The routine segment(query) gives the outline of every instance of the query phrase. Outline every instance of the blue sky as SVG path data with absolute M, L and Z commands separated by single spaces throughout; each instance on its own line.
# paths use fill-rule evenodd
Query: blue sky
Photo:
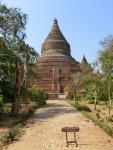
M 28 43 L 32 46 L 40 53 L 41 45 L 51 28 L 52 24 L 54 18 L 57 18 L 60 26 L 61 30 L 71 46 L 71 53 L 74 58 L 80 62 L 82 58 L 85 53 L 87 60 L 91 63 L 96 59 L 97 55 L 97 53 L 100 48 L 99 42 L 105 37 L 111 34 L 113 34 L 113 0 L 2 0 L 2 4 L 3 2 L 9 6 L 18 7 L 22 9 L 24 13 L 28 13 L 28 23 L 26 28 L 27 36 L 27 43 Z

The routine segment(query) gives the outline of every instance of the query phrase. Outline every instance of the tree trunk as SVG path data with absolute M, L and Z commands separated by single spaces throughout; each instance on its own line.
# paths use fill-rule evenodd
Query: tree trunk
M 108 92 L 109 104 L 109 116 L 111 114 L 111 110 L 112 102 L 110 92 L 110 83 L 109 81 L 108 88 Z
M 12 102 L 12 111 L 13 115 L 18 116 L 20 108 L 20 104 L 19 95 L 19 65 L 17 60 L 16 59 L 15 66 L 15 70 L 16 68 L 15 75 L 16 89 L 15 97 L 14 98 Z
M 76 100 L 76 96 L 75 92 L 73 92 L 74 100 L 75 101 Z
M 96 111 L 97 101 L 97 95 L 96 86 L 95 89 L 95 101 L 94 108 Z
M 77 95 L 76 90 L 77 92 L 77 85 L 76 88 L 74 84 L 74 92 L 73 90 L 74 101 L 78 100 L 77 99 Z
M 97 91 L 96 86 L 97 88 L 96 84 L 97 86 L 96 81 L 96 77 L 97 77 L 95 73 L 94 78 L 95 78 L 94 85 L 94 95 L 95 99 L 94 106 L 94 110 L 96 110 L 97 102 Z
M 12 104 L 12 113 L 14 116 L 18 116 L 19 115 L 20 107 L 21 104 L 18 97 L 16 96 Z

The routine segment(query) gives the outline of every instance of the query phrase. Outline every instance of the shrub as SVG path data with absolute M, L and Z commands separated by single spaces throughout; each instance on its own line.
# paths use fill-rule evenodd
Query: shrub
M 64 87 L 64 91 L 66 95 L 66 98 L 72 100 L 74 99 L 74 94 L 73 87 L 69 85 Z
M 102 115 L 105 115 L 105 112 L 102 112 Z
M 99 109 L 95 110 L 99 113 L 102 111 Z
M 85 96 L 84 94 L 85 98 L 84 96 L 85 101 L 90 101 L 88 102 L 92 101 L 90 102 L 94 101 L 94 94 L 93 96 L 94 90 L 92 85 L 88 86 L 85 90 L 87 90 L 85 92 Z
M 90 104 L 94 104 L 94 100 L 92 99 L 88 99 L 90 100 L 86 100 L 86 103 Z
M 105 117 L 107 122 L 113 122 L 113 117 L 111 116 L 107 116 Z
M 19 126 L 17 126 L 10 129 L 10 130 L 3 134 L 2 138 L 1 139 L 3 143 L 8 143 L 14 140 L 15 136 L 19 133 L 19 128 L 20 130 Z
M 39 89 L 39 90 L 36 91 L 32 93 L 32 99 L 36 102 L 38 106 L 44 106 L 46 103 L 47 98 L 47 94 L 43 91 Z
M 30 108 L 29 110 L 29 114 L 34 114 L 36 110 L 35 108 Z
M 88 106 L 78 103 L 80 102 L 75 102 L 74 105 L 75 108 L 76 106 L 77 110 L 82 111 L 91 112 L 91 110 Z
M 3 99 L 1 95 L 0 96 L 0 120 L 2 117 L 2 112 L 1 114 L 4 104 Z
M 0 88 L 1 91 L 0 92 L 3 98 L 3 101 L 7 103 L 7 102 L 11 102 L 12 98 L 13 100 L 15 95 L 16 89 L 15 83 L 9 80 L 3 79 L 5 80 L 0 80 L 0 86 L 1 90 Z M 6 89 L 7 89 L 7 90 L 6 91 Z
M 3 107 L 3 103 L 4 104 L 2 96 L 0 96 L 0 108 Z

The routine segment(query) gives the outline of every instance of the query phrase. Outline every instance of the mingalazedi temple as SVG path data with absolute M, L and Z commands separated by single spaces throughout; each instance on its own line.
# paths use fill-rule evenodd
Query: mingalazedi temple
M 65 86 L 70 85 L 72 81 L 72 74 L 78 72 L 80 72 L 80 65 L 71 55 L 70 45 L 69 44 L 65 37 L 63 35 L 58 25 L 58 23 L 56 19 L 55 19 L 52 26 L 51 30 L 44 42 L 43 42 L 41 50 L 41 55 L 38 60 L 37 65 L 38 78 L 37 83 L 43 90 L 47 92 L 52 99 L 58 98 L 58 96 L 64 93 L 64 90 Z

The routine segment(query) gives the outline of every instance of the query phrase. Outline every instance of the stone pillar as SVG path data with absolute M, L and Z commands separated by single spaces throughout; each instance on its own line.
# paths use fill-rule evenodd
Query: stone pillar
M 58 92 L 57 92 L 59 95 L 60 91 L 60 71 L 58 67 L 57 69 L 57 82 Z
M 53 72 L 52 70 L 53 77 L 51 78 L 53 78 L 52 91 L 52 96 L 54 100 L 55 96 L 55 68 L 53 66 Z
M 60 92 L 60 83 L 58 83 L 58 95 Z

